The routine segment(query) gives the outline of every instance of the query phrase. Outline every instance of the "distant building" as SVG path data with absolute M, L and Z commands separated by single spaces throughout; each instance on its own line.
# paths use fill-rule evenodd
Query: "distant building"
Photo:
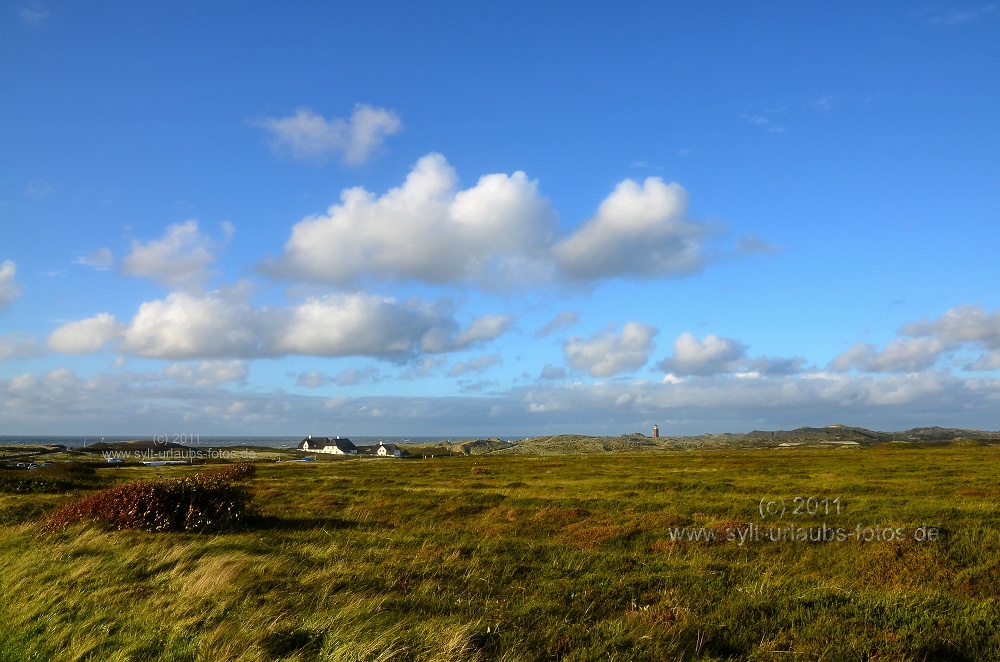
M 652 437 L 655 438 L 659 438 L 659 431 L 658 427 L 655 423 L 653 427 Z
M 373 450 L 373 455 L 380 457 L 389 457 L 402 458 L 402 451 L 394 444 L 385 444 L 380 442 L 378 447 Z
M 308 437 L 302 440 L 295 450 L 310 451 L 314 451 L 324 449 L 329 442 L 329 439 L 325 437 L 321 437 L 315 438 L 310 435 Z
M 342 438 L 338 436 L 334 439 L 329 439 L 325 437 L 314 438 L 311 435 L 301 441 L 296 450 L 312 452 L 343 455 L 358 454 L 358 450 L 354 443 L 348 438 Z

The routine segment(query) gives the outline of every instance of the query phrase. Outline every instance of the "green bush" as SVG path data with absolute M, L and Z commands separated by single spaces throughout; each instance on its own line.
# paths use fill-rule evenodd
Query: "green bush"
M 48 467 L 34 469 L 0 468 L 0 492 L 15 493 L 56 493 L 93 488 L 98 479 L 95 471 L 92 467 L 78 463 L 59 462 Z

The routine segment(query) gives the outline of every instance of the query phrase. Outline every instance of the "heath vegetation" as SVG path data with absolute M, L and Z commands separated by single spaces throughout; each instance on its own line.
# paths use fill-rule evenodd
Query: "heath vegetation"
M 244 660 L 442 660 L 994 660 L 1000 647 L 1000 494 L 995 477 L 1000 467 L 1000 446 L 981 444 L 923 447 L 911 444 L 885 444 L 863 448 L 788 448 L 548 457 L 497 455 L 401 460 L 352 460 L 256 464 L 256 475 L 206 475 L 205 466 L 104 469 L 61 492 L 0 492 L 0 559 L 0 660 Z M 174 521 L 165 527 L 98 517 L 79 504 L 103 499 L 119 508 L 142 498 L 136 484 L 180 490 L 159 504 L 202 504 L 177 485 L 227 485 L 253 501 L 238 501 L 246 516 L 200 533 Z M 799 534 L 822 526 L 859 536 L 818 540 Z M 795 497 L 803 497 L 804 510 L 794 514 Z M 774 543 L 768 529 L 784 531 Z

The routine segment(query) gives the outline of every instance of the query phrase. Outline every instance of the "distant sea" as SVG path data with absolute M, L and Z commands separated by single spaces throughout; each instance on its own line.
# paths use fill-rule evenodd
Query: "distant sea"
M 108 442 L 143 441 L 166 443 L 171 442 L 193 447 L 219 447 L 244 445 L 274 448 L 295 448 L 302 440 L 303 436 L 217 436 L 195 435 L 119 436 L 86 436 L 0 435 L 0 445 L 63 445 L 70 448 L 75 448 L 103 441 Z M 414 443 L 414 444 L 461 441 L 480 438 L 473 435 L 453 437 L 434 436 L 420 437 L 350 437 L 351 441 L 360 446 L 376 445 L 380 443 Z

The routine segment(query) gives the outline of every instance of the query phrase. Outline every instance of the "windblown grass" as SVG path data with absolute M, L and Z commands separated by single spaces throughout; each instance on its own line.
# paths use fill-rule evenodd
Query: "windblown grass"
M 684 660 L 994 660 L 1000 647 L 1000 513 L 994 477 L 1000 467 L 1000 448 L 971 447 L 701 452 L 654 456 L 490 457 L 259 465 L 251 489 L 261 516 L 243 530 L 214 534 L 111 531 L 81 523 L 40 537 L 33 522 L 0 528 L 0 660 Z M 790 524 L 906 529 L 902 539 L 885 542 L 696 542 L 676 539 L 676 527 L 693 526 L 719 531 L 750 525 Z M 760 516 L 761 498 L 841 497 L 842 513 L 768 521 Z M 917 526 L 935 526 L 941 533 L 934 542 L 912 540 Z M 3 507 L 14 507 L 36 496 L 4 495 Z M 189 467 L 177 467 L 174 476 L 191 475 Z

